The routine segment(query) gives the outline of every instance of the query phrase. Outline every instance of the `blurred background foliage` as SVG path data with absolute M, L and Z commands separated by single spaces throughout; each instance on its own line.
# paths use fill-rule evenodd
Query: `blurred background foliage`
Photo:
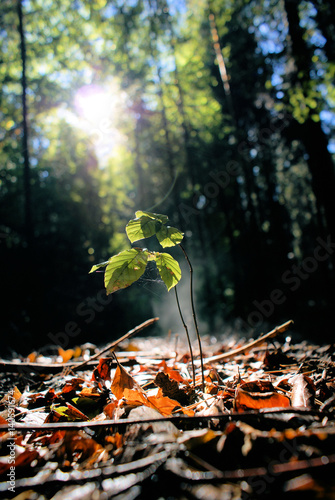
M 7 347 L 23 352 L 46 345 L 53 337 L 66 344 L 58 332 L 77 331 L 68 339 L 69 345 L 90 341 L 103 344 L 157 313 L 163 318 L 156 332 L 176 331 L 180 328 L 176 311 L 153 270 L 136 285 L 115 295 L 108 302 L 104 295 L 102 274 L 87 276 L 91 265 L 105 260 L 128 244 L 123 227 L 138 209 L 167 214 L 185 233 L 185 245 L 195 267 L 196 299 L 204 333 L 257 332 L 291 318 L 295 320 L 296 331 L 309 338 L 330 340 L 333 332 L 334 272 L 335 252 L 331 245 L 316 257 L 319 241 L 335 241 L 334 107 L 335 103 L 335 3 L 331 0 L 207 0 L 2 0 L 0 10 L 0 179 L 1 331 Z

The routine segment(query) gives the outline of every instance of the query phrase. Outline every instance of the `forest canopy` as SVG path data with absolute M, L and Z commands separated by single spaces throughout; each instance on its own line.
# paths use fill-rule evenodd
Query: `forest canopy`
M 137 210 L 164 213 L 185 235 L 185 246 L 195 266 L 196 299 L 204 333 L 224 332 L 226 324 L 245 334 L 293 318 L 300 334 L 330 338 L 333 326 L 335 239 L 334 109 L 335 105 L 335 4 L 330 0 L 232 1 L 216 0 L 2 0 L 0 10 L 0 125 L 0 252 L 2 263 L 2 324 L 9 346 L 19 351 L 63 339 L 59 333 L 66 332 L 74 343 L 87 340 L 102 342 L 159 312 L 162 330 L 181 328 L 169 305 L 162 306 L 169 296 L 154 269 L 149 269 L 134 287 L 107 297 L 99 275 L 88 275 L 91 266 L 130 246 L 123 227 Z

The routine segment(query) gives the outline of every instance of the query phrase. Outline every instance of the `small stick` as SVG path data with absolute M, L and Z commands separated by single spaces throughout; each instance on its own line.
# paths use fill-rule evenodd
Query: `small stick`
M 88 365 L 90 366 L 95 364 L 94 361 L 101 355 L 109 350 L 115 348 L 120 343 L 136 333 L 158 321 L 158 317 L 148 320 L 129 331 L 123 336 L 110 344 L 105 348 L 83 362 L 77 363 L 70 362 L 64 363 L 49 363 L 27 362 L 16 362 L 0 360 L 0 372 L 9 373 L 25 372 L 26 373 L 56 373 L 63 370 L 64 368 L 70 371 L 79 371 L 83 366 Z
M 276 336 L 277 334 L 285 332 L 294 322 L 290 320 L 285 323 L 277 327 L 271 331 L 257 339 L 239 348 L 228 351 L 228 352 L 213 356 L 204 359 L 204 363 L 210 363 L 214 361 L 219 361 L 233 357 L 237 355 L 245 352 L 261 344 L 267 340 L 272 338 Z
M 90 357 L 79 365 L 74 365 L 76 370 L 80 369 L 84 366 L 91 361 L 96 359 L 103 354 L 110 350 L 114 350 L 117 345 L 125 340 L 131 336 L 139 332 L 145 328 L 151 325 L 160 319 L 156 317 L 148 320 L 137 326 L 128 332 L 117 340 L 111 343 L 106 347 L 97 353 Z

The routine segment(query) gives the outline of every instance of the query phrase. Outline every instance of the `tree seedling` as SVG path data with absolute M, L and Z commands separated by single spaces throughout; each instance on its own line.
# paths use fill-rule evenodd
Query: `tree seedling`
M 190 351 L 193 374 L 193 385 L 195 385 L 195 370 L 193 353 L 188 328 L 183 317 L 180 305 L 176 286 L 180 281 L 182 273 L 178 262 L 169 253 L 152 251 L 145 248 L 134 247 L 122 251 L 105 262 L 95 265 L 91 268 L 90 273 L 105 267 L 104 282 L 107 295 L 121 289 L 126 288 L 138 280 L 143 274 L 149 262 L 155 262 L 161 278 L 169 291 L 174 288 L 178 311 L 185 330 Z M 193 269 L 187 253 L 181 243 L 184 236 L 180 230 L 168 225 L 168 217 L 165 215 L 141 211 L 135 213 L 136 218 L 129 221 L 126 227 L 126 233 L 131 243 L 156 235 L 157 240 L 163 248 L 179 246 L 183 253 L 188 264 L 190 272 L 190 296 L 193 319 L 199 346 L 203 389 L 204 387 L 204 372 L 201 342 L 194 305 L 193 290 Z

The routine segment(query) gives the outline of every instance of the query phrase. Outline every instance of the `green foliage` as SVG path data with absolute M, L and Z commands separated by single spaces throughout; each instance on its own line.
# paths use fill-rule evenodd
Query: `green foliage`
M 126 226 L 126 233 L 131 243 L 155 235 L 163 248 L 170 247 L 180 244 L 183 238 L 183 233 L 176 228 L 166 225 L 168 221 L 168 217 L 164 215 L 147 212 L 137 211 L 136 214 L 136 219 L 132 219 Z
M 104 280 L 107 294 L 109 294 L 129 286 L 139 279 L 143 274 L 149 261 L 155 261 L 160 275 L 168 290 L 177 285 L 181 278 L 181 272 L 179 264 L 170 254 L 157 252 L 153 252 L 140 248 L 134 248 L 125 250 L 112 257 L 108 261 L 92 266 L 90 273 L 94 272 L 103 267 L 106 267 Z M 177 229 L 166 225 L 168 221 L 168 217 L 164 215 L 140 211 L 136 211 L 136 218 L 129 221 L 126 227 L 127 235 L 131 243 L 146 238 L 156 235 L 162 247 L 169 247 L 179 245 L 184 235 Z

